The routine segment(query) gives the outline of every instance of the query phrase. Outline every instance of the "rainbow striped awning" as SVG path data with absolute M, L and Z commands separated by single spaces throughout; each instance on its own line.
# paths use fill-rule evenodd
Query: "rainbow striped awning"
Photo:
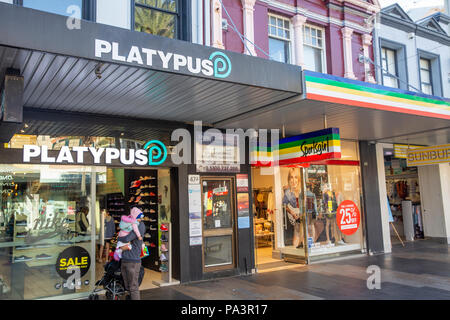
M 278 155 L 278 165 L 291 165 L 302 164 L 321 161 L 331 159 L 337 159 L 341 158 L 341 149 L 339 128 L 329 128 L 286 138 L 280 139 L 278 149 L 274 151 L 271 146 L 259 146 L 251 152 L 252 156 L 257 160 L 255 166 L 270 166 L 275 165 L 274 156 Z
M 305 70 L 306 99 L 308 99 L 374 109 L 404 113 L 443 119 L 450 119 L 450 100 L 445 98 L 418 93 L 374 84 Z

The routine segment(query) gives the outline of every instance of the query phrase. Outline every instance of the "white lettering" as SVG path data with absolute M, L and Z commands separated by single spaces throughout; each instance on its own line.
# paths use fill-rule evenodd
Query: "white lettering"
M 84 152 L 86 152 L 90 149 L 87 147 L 73 147 L 73 152 L 74 150 L 77 154 L 77 163 L 84 163 Z
M 187 60 L 187 64 L 189 72 L 196 74 L 200 73 L 201 69 L 201 60 L 200 58 L 196 58 L 196 65 L 194 69 L 193 66 L 193 59 L 192 57 L 188 57 Z
M 111 49 L 111 44 L 107 41 L 96 39 L 95 40 L 95 56 L 101 58 L 103 53 L 110 53 L 112 48 Z
M 115 159 L 119 159 L 120 155 L 120 151 L 118 149 L 112 148 L 106 148 L 105 157 L 105 161 L 107 164 L 111 164 L 112 160 Z
M 69 148 L 68 146 L 62 146 L 57 158 L 56 162 L 59 163 L 63 163 L 61 162 L 66 161 L 69 163 L 73 163 L 74 161 Z
M 161 51 L 158 51 L 158 53 L 163 63 L 163 68 L 167 69 L 168 67 L 168 65 L 173 55 L 172 53 L 163 54 L 165 53 Z
M 113 42 L 112 45 L 112 58 L 113 60 L 124 61 L 122 62 L 126 61 L 126 60 L 125 56 L 120 56 L 119 53 L 119 44 L 115 42 Z
M 134 163 L 135 155 L 135 150 L 132 150 L 134 149 L 128 151 L 129 155 L 129 156 L 128 160 L 126 157 L 127 151 L 126 149 L 120 149 L 120 162 L 125 165 L 129 165 Z
M 28 163 L 32 157 L 36 157 L 40 155 L 41 151 L 41 150 L 38 146 L 30 145 L 24 145 L 23 150 L 23 162 Z
M 152 66 L 153 62 L 152 59 L 153 55 L 156 55 L 157 53 L 157 51 L 155 50 L 143 48 L 142 51 L 146 56 L 147 62 L 146 60 L 147 65 Z
M 133 45 L 129 53 L 127 60 L 127 62 L 132 63 L 132 62 L 136 62 L 140 64 L 143 64 L 143 61 L 138 47 L 134 46 Z
M 148 162 L 147 151 L 143 150 L 137 150 L 135 154 L 136 161 L 135 161 L 137 165 L 144 165 L 148 164 Z
M 41 157 L 41 161 L 44 162 L 53 163 L 57 160 L 53 157 L 49 157 L 48 154 L 48 147 L 46 146 L 42 146 Z
M 202 73 L 207 76 L 212 76 L 214 72 L 213 71 L 213 62 L 209 60 L 203 60 L 202 63 Z
M 177 54 L 175 54 L 174 57 L 174 70 L 179 70 L 179 67 L 182 66 L 186 66 L 187 62 L 187 60 L 185 56 Z
M 103 148 L 99 148 L 97 151 L 95 148 L 91 147 L 89 147 L 89 149 L 94 158 L 94 163 L 96 164 L 100 164 L 101 158 L 102 155 L 105 149 Z

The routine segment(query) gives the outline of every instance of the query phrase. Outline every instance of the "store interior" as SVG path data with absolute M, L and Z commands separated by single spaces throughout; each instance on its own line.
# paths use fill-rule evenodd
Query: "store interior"
M 390 218 L 389 218 L 391 242 L 394 244 L 406 241 L 412 241 L 424 238 L 424 234 L 422 208 L 420 194 L 420 185 L 418 171 L 418 167 L 407 167 L 405 158 L 396 158 L 393 148 L 386 148 L 384 151 L 384 159 L 386 182 L 386 191 L 387 193 Z

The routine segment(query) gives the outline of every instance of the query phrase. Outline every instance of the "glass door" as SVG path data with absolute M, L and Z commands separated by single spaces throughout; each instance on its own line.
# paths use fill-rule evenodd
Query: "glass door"
M 230 177 L 222 178 L 216 177 L 212 178 L 206 177 L 201 179 L 202 191 L 202 213 L 203 235 L 203 270 L 206 272 L 227 269 L 235 268 L 235 238 L 234 234 L 235 224 L 235 210 L 234 179 Z

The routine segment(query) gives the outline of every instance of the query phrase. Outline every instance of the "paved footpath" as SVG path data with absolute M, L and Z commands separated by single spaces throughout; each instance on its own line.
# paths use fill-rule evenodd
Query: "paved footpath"
M 266 299 L 270 300 L 337 299 L 429 299 L 437 300 L 442 299 L 450 300 L 450 246 L 427 240 L 418 241 L 407 243 L 405 249 L 399 245 L 395 245 L 391 254 L 361 257 L 304 266 L 295 266 L 285 270 L 260 273 L 254 275 L 237 277 L 154 289 L 141 292 L 141 300 L 195 300 L 199 299 L 248 300 Z M 378 265 L 381 270 L 381 289 L 368 290 L 367 285 L 368 276 L 367 267 L 371 265 Z

